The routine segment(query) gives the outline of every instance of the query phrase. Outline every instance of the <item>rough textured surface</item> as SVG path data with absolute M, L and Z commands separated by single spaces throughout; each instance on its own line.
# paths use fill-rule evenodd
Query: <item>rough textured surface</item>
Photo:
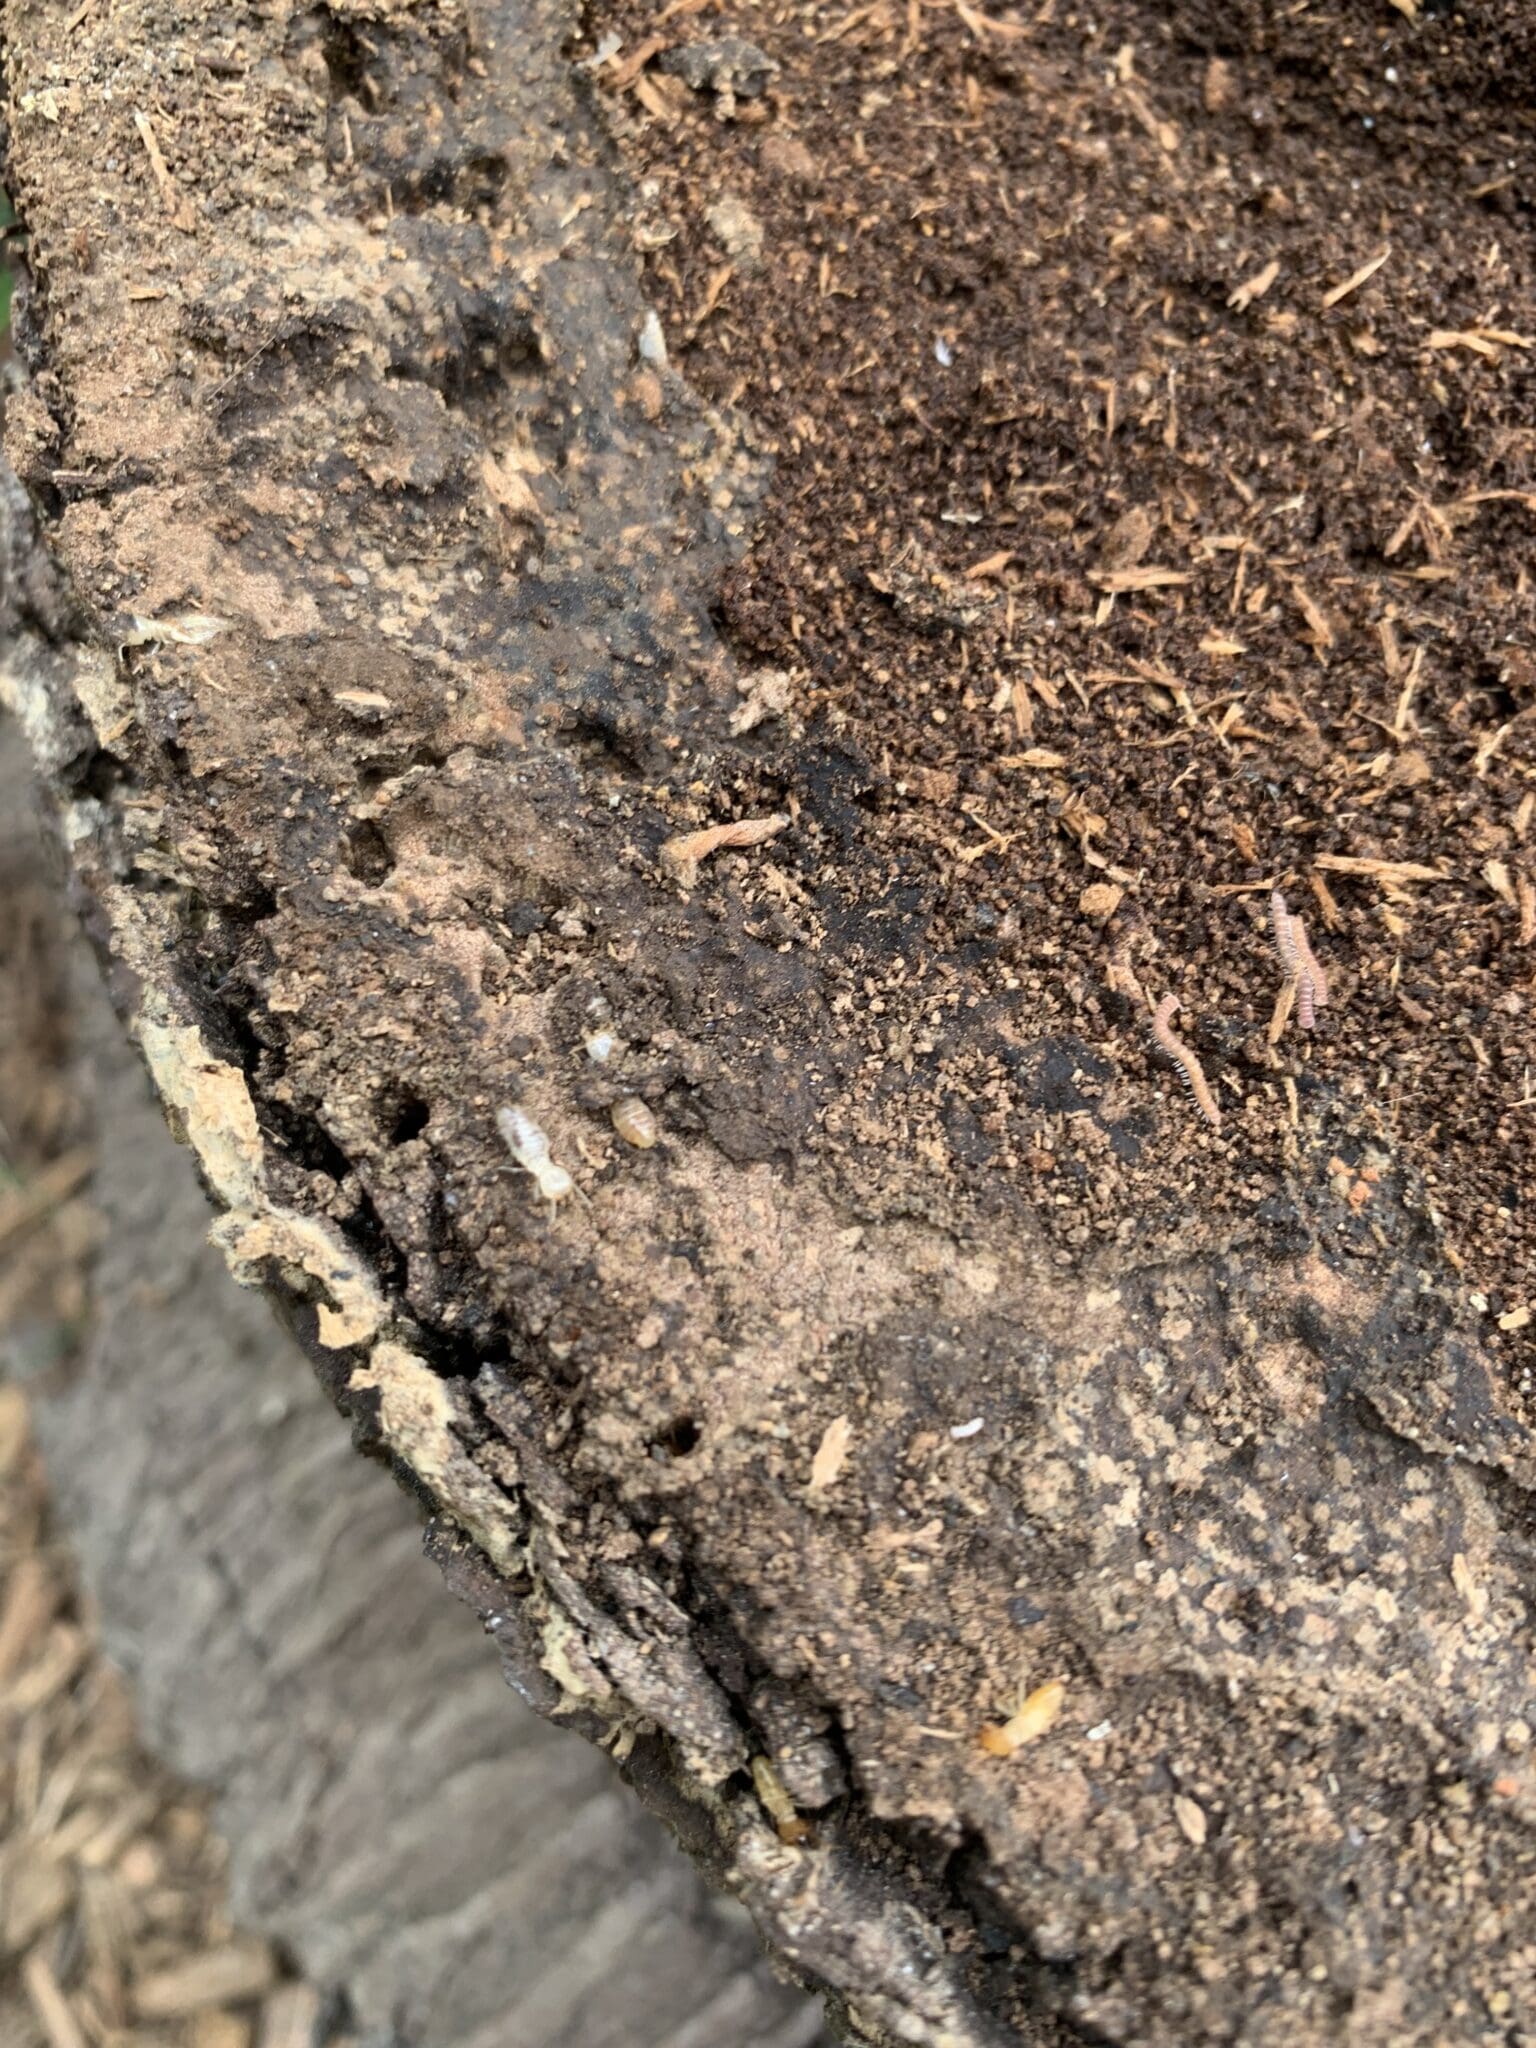
M 605 1758 L 508 1701 L 496 1655 L 421 1554 L 421 1516 L 377 1468 L 357 1458 L 304 1360 L 260 1298 L 237 1290 L 204 1239 L 208 1208 L 187 1154 L 174 1145 L 80 945 L 65 949 L 62 909 L 43 892 L 19 736 L 0 723 L 0 1019 L 31 1044 L 31 1092 L 70 1103 L 65 1135 L 94 1155 L 90 1195 L 99 1235 L 77 1355 L 50 1368 L 39 1323 L 29 1341 L 24 1317 L 6 1333 L 32 1367 L 34 1412 L 108 1651 L 131 1680 L 141 1724 L 156 1753 L 214 1792 L 229 1844 L 230 1901 L 242 1925 L 276 1938 L 364 2041 L 416 2048 L 568 2048 L 805 2048 L 820 2032 L 815 2008 L 771 1977 L 738 1907 L 709 1896 L 662 1830 L 639 1814 Z M 24 1153 L 29 1137 L 19 1062 L 0 1075 L 0 1129 Z M 23 953 L 11 910 L 29 901 L 38 941 Z
M 609 1739 L 782 1952 L 864 2033 L 918 2042 L 1510 2042 L 1531 1997 L 1531 1438 L 1494 1375 L 1412 1165 L 1361 1088 L 1232 1063 L 1241 1142 L 1200 1147 L 1091 1010 L 1036 1019 L 988 945 L 960 935 L 889 807 L 891 771 L 835 718 L 760 728 L 786 683 L 737 673 L 709 618 L 765 479 L 747 427 L 690 396 L 636 290 L 625 193 L 544 10 L 357 6 L 233 21 L 212 4 L 86 18 L 12 0 L 10 169 L 35 253 L 25 346 L 35 375 L 9 439 L 71 596 L 35 595 L 6 682 L 46 771 L 138 1039 L 224 1213 L 215 1233 L 237 1273 L 280 1291 L 333 1389 L 440 1512 L 449 1571 L 488 1613 L 521 1688 Z M 982 1068 L 1058 1142 L 1165 1159 L 1158 1202 L 1126 1229 L 1068 1239 L 1042 1210 L 1031 1153 L 996 1155 L 954 1076 Z M 970 595 L 896 562 L 881 594 L 963 663 Z M 500 1106 L 535 1117 L 580 1193 L 551 1215 L 496 1135 Z M 974 1739 L 1043 1680 L 1066 1687 L 1055 1724 L 1010 1759 Z M 1093 879 L 1131 888 L 1093 844 L 1105 823 L 1067 787 L 1048 798 Z M 709 825 L 786 814 L 788 830 L 698 858 L 667 843 Z M 630 1093 L 655 1106 L 662 1143 L 623 1147 L 607 1112 Z M 723 117 L 770 71 L 737 48 L 710 90 Z M 608 1016 L 618 1050 L 597 1065 L 582 1042 Z M 716 230 L 751 248 L 739 209 Z

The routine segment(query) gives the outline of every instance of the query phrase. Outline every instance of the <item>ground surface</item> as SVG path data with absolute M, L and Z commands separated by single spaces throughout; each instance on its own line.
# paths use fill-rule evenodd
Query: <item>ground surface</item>
M 1299 1143 L 1282 1079 L 1351 1098 L 1432 1187 L 1452 1246 L 1487 1303 L 1484 1337 L 1523 1397 L 1536 1351 L 1536 1038 L 1536 596 L 1529 579 L 1536 533 L 1536 279 L 1527 214 L 1536 36 L 1526 7 L 1267 7 L 1251 4 L 983 9 L 915 4 L 646 8 L 595 1 L 583 50 L 613 33 L 611 119 L 643 198 L 632 214 L 647 281 L 680 365 L 702 393 L 750 412 L 777 463 L 764 515 L 720 605 L 738 653 L 788 672 L 788 717 L 855 747 L 870 765 L 869 825 L 854 886 L 824 874 L 827 949 L 865 1059 L 840 1088 L 823 1147 L 862 1158 L 874 1117 L 933 1181 L 1000 1170 L 1032 1189 L 1039 1222 L 1074 1255 L 1158 1236 L 1199 1185 L 1203 1214 L 1244 1219 L 1279 1185 Z M 1141 905 L 1159 949 L 1137 963 L 1149 993 L 1177 992 L 1224 1114 L 1218 1138 L 1170 1092 L 1137 1011 L 1106 989 L 1105 882 Z M 1278 976 L 1265 925 L 1272 886 L 1308 915 L 1335 985 L 1319 1034 L 1265 1042 Z M 1105 1107 L 1105 1076 L 1082 1062 L 1096 1113 L 1063 1120 L 997 1052 L 998 1016 L 1021 1038 L 1067 1032 L 1127 1076 Z M 763 94 L 725 104 L 669 75 L 680 47 L 745 33 L 772 63 Z M 912 943 L 849 947 L 836 911 L 872 895 L 872 867 Z M 983 993 L 969 1034 L 935 1016 Z M 756 738 L 770 776 L 779 726 Z
M 1392 7 L 1043 9 L 998 25 L 971 10 L 647 17 L 499 8 L 125 6 L 88 16 L 11 4 L 12 177 L 33 239 L 22 346 L 34 378 L 8 439 L 67 587 L 30 572 L 6 682 L 55 790 L 125 1011 L 225 1214 L 217 1233 L 236 1271 L 279 1288 L 332 1384 L 445 1516 L 443 1547 L 533 1698 L 610 1741 L 792 1960 L 868 2031 L 921 2041 L 1515 2043 L 1530 2005 L 1532 1444 L 1519 1389 L 1531 1266 L 1520 1192 L 1531 949 L 1526 252 L 1516 238 L 1532 45 L 1517 11 L 1409 20 Z M 1307 915 L 1333 984 L 1320 1031 L 1265 1036 L 1278 979 L 1257 918 L 1275 881 Z M 1178 996 L 1222 1119 L 1209 1129 L 1152 1054 L 1138 988 Z M 541 1126 L 580 1191 L 551 1216 L 496 1134 L 509 1105 Z M 1010 1759 L 976 1740 L 1026 1692 L 1033 1740 Z M 661 1143 L 630 1149 L 609 1114 L 629 1094 L 658 1117 Z

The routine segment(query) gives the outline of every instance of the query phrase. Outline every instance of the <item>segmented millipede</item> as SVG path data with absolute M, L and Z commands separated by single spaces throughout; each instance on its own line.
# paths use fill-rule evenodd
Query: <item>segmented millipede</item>
M 1283 894 L 1277 889 L 1270 896 L 1270 917 L 1273 940 L 1281 971 L 1287 980 L 1295 980 L 1297 972 L 1298 958 L 1292 919 Z
M 1221 1112 L 1196 1055 L 1171 1029 L 1170 1020 L 1180 1007 L 1178 998 L 1171 994 L 1162 998 L 1153 1016 L 1152 1034 L 1156 1042 L 1177 1065 L 1203 1116 L 1216 1129 L 1221 1128 Z
M 1327 976 L 1311 950 L 1303 919 L 1296 917 L 1291 921 L 1297 960 L 1298 999 L 1298 1018 L 1303 1028 L 1312 1029 L 1315 1023 L 1315 1010 L 1326 1007 L 1329 992 Z
M 1270 920 L 1275 949 L 1285 981 L 1294 989 L 1298 1024 L 1307 1031 L 1315 1028 L 1317 1010 L 1325 1006 L 1328 998 L 1327 978 L 1310 947 L 1303 918 L 1290 912 L 1282 893 L 1277 889 L 1270 897 Z

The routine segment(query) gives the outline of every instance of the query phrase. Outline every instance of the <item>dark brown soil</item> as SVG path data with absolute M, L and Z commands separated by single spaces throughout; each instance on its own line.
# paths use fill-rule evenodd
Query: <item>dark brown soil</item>
M 1536 277 L 1529 198 L 1536 29 L 1518 0 L 1478 9 L 1204 4 L 986 9 L 903 4 L 669 8 L 591 4 L 584 53 L 616 31 L 609 119 L 644 198 L 633 214 L 648 283 L 679 365 L 702 392 L 751 416 L 776 464 L 765 514 L 720 606 L 738 653 L 793 678 L 790 719 L 869 762 L 867 853 L 841 893 L 849 909 L 883 895 L 903 943 L 857 944 L 828 919 L 834 1002 L 868 1057 L 823 1126 L 826 1150 L 860 1152 L 872 1115 L 932 1180 L 1005 1173 L 1072 1255 L 1159 1234 L 1198 1189 L 1203 1214 L 1243 1218 L 1272 1196 L 1329 1095 L 1356 1104 L 1387 1154 L 1421 1171 L 1485 1313 L 1484 1337 L 1524 1395 L 1536 1353 L 1536 1038 L 1536 602 L 1529 577 L 1536 531 Z M 1224 1114 L 1209 1133 L 1146 1038 L 1146 1017 L 1106 988 L 1105 881 L 1142 906 L 1159 949 L 1138 967 L 1149 996 L 1175 992 Z M 1279 977 L 1264 925 L 1272 886 L 1307 914 L 1334 986 L 1319 1032 L 1264 1040 Z M 727 104 L 668 75 L 679 46 L 745 35 L 777 66 L 764 94 Z M 1065 1034 L 1083 1048 L 1077 1076 L 1053 1092 L 997 1044 Z M 1331 858 L 1421 864 L 1440 880 L 1335 870 Z M 956 997 L 986 1014 L 976 1032 L 932 1027 Z M 1115 592 L 1112 570 L 1171 570 L 1167 583 Z M 1384 249 L 1381 268 L 1330 308 L 1328 295 Z M 1102 1061 L 1122 1074 L 1106 1109 Z M 643 74 L 626 56 L 659 41 Z
M 3 681 L 49 774 L 123 1004 L 218 1199 L 231 1264 L 284 1298 L 335 1389 L 483 1561 L 471 1571 L 520 1686 L 686 1790 L 685 1829 L 786 1954 L 872 2036 L 933 2043 L 1507 2044 L 1532 2002 L 1531 1434 L 1518 1404 L 1532 1282 L 1525 1071 L 1531 981 L 1530 258 L 1522 233 L 1534 46 L 1515 9 L 1417 19 L 1378 5 L 966 12 L 593 16 L 584 42 L 544 0 L 225 13 L 217 0 L 122 0 L 77 21 L 46 0 L 12 33 L 10 166 L 34 253 L 8 443 L 69 586 L 29 588 Z M 1279 980 L 1260 921 L 1275 882 L 1306 915 L 1333 985 L 1319 1031 L 1265 1038 Z M 1148 1033 L 1142 991 L 1176 997 L 1222 1118 L 1206 1127 Z M 580 1193 L 550 1216 L 496 1133 L 509 1106 L 537 1120 Z M 1059 1716 L 1009 1759 L 975 1738 L 1047 1684 Z M 608 1112 L 635 1093 L 659 1118 L 658 1146 L 621 1144 Z M 618 1047 L 602 1065 L 583 1046 L 604 1011 Z M 746 825 L 710 854 L 675 841 Z

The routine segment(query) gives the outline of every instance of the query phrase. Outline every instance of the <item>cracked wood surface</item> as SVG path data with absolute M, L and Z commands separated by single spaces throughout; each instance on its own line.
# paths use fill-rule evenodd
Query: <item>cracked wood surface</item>
M 646 359 L 620 189 L 548 8 L 357 5 L 233 22 L 215 6 L 130 5 L 70 30 L 64 6 L 9 5 L 10 178 L 33 239 L 24 392 L 8 440 L 60 579 L 14 577 L 5 685 L 51 788 L 120 1005 L 221 1212 L 214 1235 L 235 1273 L 278 1294 L 335 1395 L 438 1513 L 438 1551 L 533 1703 L 603 1737 L 782 1956 L 864 2035 L 924 2043 L 1471 2040 L 1529 1994 L 1531 1441 L 1501 1404 L 1418 1188 L 1387 1158 L 1367 1218 L 1327 1169 L 1380 1139 L 1358 1101 L 1310 1106 L 1283 1195 L 1216 1229 L 1192 1192 L 1184 1224 L 1071 1265 L 1041 1242 L 1026 1193 L 1001 1173 L 949 1174 L 905 1148 L 898 1100 L 849 1153 L 824 1144 L 857 1065 L 826 985 L 839 946 L 917 944 L 893 898 L 862 888 L 869 765 L 835 737 L 744 736 L 709 603 L 763 480 L 748 423 L 699 409 L 680 379 Z M 550 1216 L 497 1138 L 498 1107 L 534 1116 L 582 1194 Z M 722 851 L 681 881 L 663 850 L 725 809 L 792 820 L 772 845 Z M 1043 1682 L 1065 1685 L 1055 1724 L 1006 1761 L 975 1738 Z M 941 1028 L 1019 1045 L 1003 994 L 980 984 Z M 664 1139 L 643 1154 L 620 1143 L 607 1112 L 630 1093 L 655 1107 Z M 1065 1039 L 1025 1049 L 1048 1077 L 1095 1064 Z M 841 1417 L 847 1452 L 834 1484 L 811 1485 L 817 1448 Z M 595 1013 L 613 1018 L 614 1070 L 583 1053 Z M 158 169 L 134 121 L 153 107 Z

